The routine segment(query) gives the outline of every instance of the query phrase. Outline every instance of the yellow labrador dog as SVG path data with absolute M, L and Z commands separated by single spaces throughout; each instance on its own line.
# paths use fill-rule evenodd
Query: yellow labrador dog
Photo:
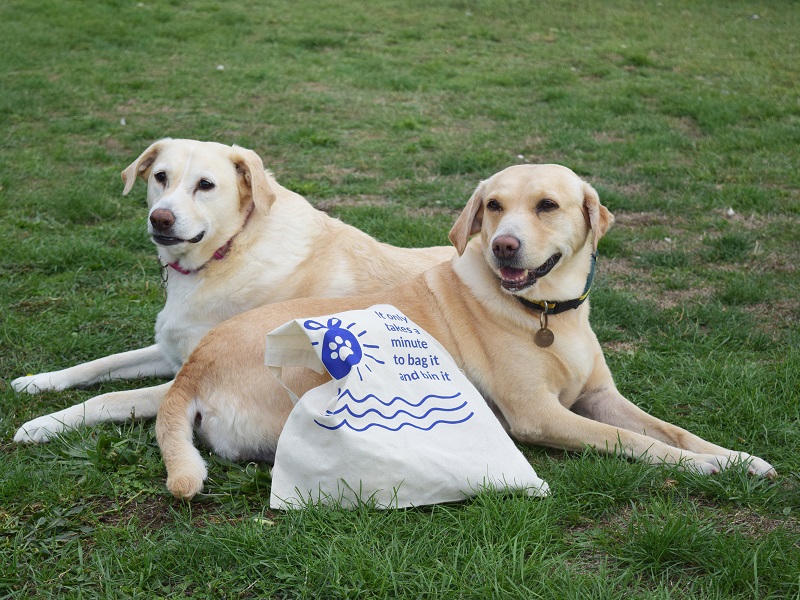
M 121 173 L 126 195 L 139 177 L 147 183 L 148 231 L 156 245 L 166 281 L 166 302 L 155 323 L 155 345 L 102 358 L 62 370 L 23 377 L 13 380 L 14 390 L 32 392 L 90 386 L 105 380 L 153 377 L 172 378 L 206 332 L 230 317 L 263 304 L 299 297 L 331 297 L 373 292 L 391 287 L 456 254 L 451 247 L 404 249 L 381 243 L 364 233 L 313 208 L 304 198 L 279 185 L 253 151 L 239 147 L 191 140 L 163 139 L 151 145 Z M 42 442 L 66 429 L 107 420 L 124 420 L 131 417 L 154 418 L 170 382 L 158 386 L 104 394 L 85 402 L 23 424 L 14 437 L 16 442 Z
M 233 460 L 271 460 L 283 426 L 292 407 L 288 394 L 264 365 L 265 335 L 291 319 L 320 316 L 389 302 L 440 341 L 493 408 L 512 436 L 520 442 L 576 450 L 585 446 L 658 464 L 678 464 L 711 474 L 738 462 L 746 463 L 751 473 L 774 476 L 773 467 L 757 457 L 720 447 L 640 410 L 618 392 L 590 324 L 588 296 L 597 244 L 613 220 L 593 188 L 568 169 L 557 165 L 512 166 L 481 183 L 449 233 L 459 256 L 424 273 L 411 282 L 384 293 L 332 300 L 309 299 L 267 306 L 242 314 L 216 328 L 202 341 L 178 375 L 158 414 L 156 431 L 168 474 L 167 486 L 176 497 L 190 498 L 201 491 L 207 470 L 192 442 L 193 430 L 213 451 Z M 298 396 L 327 378 L 306 369 L 284 370 L 284 381 Z

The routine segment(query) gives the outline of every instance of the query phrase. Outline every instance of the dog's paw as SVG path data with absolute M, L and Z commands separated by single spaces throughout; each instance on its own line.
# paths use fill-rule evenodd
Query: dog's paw
M 725 457 L 718 456 L 707 454 L 692 454 L 682 456 L 678 464 L 682 468 L 688 470 L 697 472 L 704 475 L 713 475 L 719 473 L 722 469 L 722 462 Z
M 202 473 L 182 471 L 173 474 L 169 474 L 166 484 L 169 491 L 176 499 L 190 500 L 203 490 L 203 482 L 207 475 L 205 467 L 203 467 Z
M 13 439 L 18 443 L 43 443 L 49 441 L 60 433 L 66 429 L 64 423 L 48 415 L 34 419 L 26 423 L 18 429 Z
M 31 394 L 35 394 L 42 391 L 63 389 L 54 384 L 50 375 L 46 374 L 30 375 L 21 377 L 14 379 L 11 383 L 12 388 L 18 393 L 27 392 Z
M 747 466 L 749 475 L 763 476 L 771 479 L 776 477 L 777 473 L 773 466 L 764 460 L 752 455 L 742 452 L 732 452 L 727 458 L 727 463 L 723 468 L 735 465 L 743 464 Z
M 755 456 L 750 456 L 750 462 L 748 466 L 748 472 L 753 475 L 763 476 L 769 479 L 773 479 L 777 476 L 777 472 L 771 464 Z
M 713 474 L 725 469 L 741 465 L 746 465 L 749 474 L 759 476 L 763 476 L 771 479 L 777 476 L 775 469 L 767 462 L 757 457 L 741 452 L 732 452 L 729 454 L 698 454 L 692 457 L 691 462 L 692 467 L 701 472 L 707 474 Z

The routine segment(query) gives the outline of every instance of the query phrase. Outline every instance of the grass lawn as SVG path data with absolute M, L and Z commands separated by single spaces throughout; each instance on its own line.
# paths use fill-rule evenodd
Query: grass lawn
M 790 1 L 675 2 L 486 0 L 306 2 L 3 0 L 0 14 L 0 598 L 260 598 L 800 598 L 800 24 L 798 5 Z M 150 143 L 164 135 L 236 143 L 256 150 L 280 181 L 326 211 L 391 243 L 409 246 L 440 244 L 477 182 L 506 166 L 523 162 L 556 162 L 570 167 L 593 184 L 618 221 L 601 243 L 591 317 L 621 391 L 645 409 L 719 444 L 755 454 L 774 464 L 780 477 L 769 482 L 732 470 L 709 478 L 597 455 L 525 447 L 526 455 L 554 492 L 545 500 L 487 494 L 462 504 L 390 512 L 317 510 L 272 514 L 268 508 L 270 477 L 266 466 L 230 464 L 212 457 L 207 495 L 190 505 L 169 498 L 151 423 L 110 424 L 79 430 L 43 446 L 17 446 L 10 440 L 21 423 L 104 392 L 138 386 L 130 382 L 31 396 L 13 393 L 11 379 L 150 344 L 162 298 L 154 249 L 145 232 L 144 185 L 123 199 L 119 173 Z

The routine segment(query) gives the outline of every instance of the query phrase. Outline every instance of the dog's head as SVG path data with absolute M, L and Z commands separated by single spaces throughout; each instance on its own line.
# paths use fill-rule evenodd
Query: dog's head
M 583 283 L 589 266 L 588 255 L 597 249 L 598 242 L 613 222 L 613 216 L 601 203 L 595 190 L 569 169 L 558 165 L 518 165 L 506 169 L 481 182 L 451 230 L 449 237 L 461 256 L 464 252 L 471 235 L 480 233 L 481 250 L 488 266 L 497 278 L 501 288 L 510 293 L 536 299 L 562 300 Z M 572 259 L 578 254 L 587 256 L 586 264 L 574 265 Z
M 124 184 L 123 195 L 132 189 L 137 177 L 148 183 L 147 199 L 149 210 L 148 230 L 154 242 L 165 252 L 175 258 L 193 253 L 202 254 L 199 248 L 219 248 L 238 231 L 252 206 L 258 211 L 267 213 L 275 199 L 275 195 L 269 184 L 262 161 L 257 154 L 248 149 L 209 142 L 165 138 L 154 143 L 121 173 Z

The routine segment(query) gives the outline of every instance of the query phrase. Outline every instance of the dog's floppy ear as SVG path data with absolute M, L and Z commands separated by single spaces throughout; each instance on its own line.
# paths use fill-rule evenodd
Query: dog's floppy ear
M 449 232 L 449 239 L 456 248 L 459 255 L 463 254 L 470 236 L 476 233 L 480 232 L 482 224 L 485 182 L 481 182 L 473 194 L 465 207 Z
M 600 203 L 599 195 L 590 184 L 583 182 L 584 196 L 584 206 L 592 234 L 593 252 L 597 251 L 599 241 L 614 222 L 614 217 L 610 211 Z
M 123 195 L 128 195 L 134 184 L 138 175 L 143 181 L 147 181 L 149 175 L 149 171 L 153 163 L 156 159 L 164 144 L 172 138 L 165 138 L 150 145 L 134 162 L 121 172 L 121 176 L 124 183 Z
M 269 184 L 262 160 L 254 151 L 234 145 L 232 159 L 240 176 L 240 196 L 243 202 L 251 198 L 257 209 L 264 213 L 268 213 L 276 198 L 274 191 Z

